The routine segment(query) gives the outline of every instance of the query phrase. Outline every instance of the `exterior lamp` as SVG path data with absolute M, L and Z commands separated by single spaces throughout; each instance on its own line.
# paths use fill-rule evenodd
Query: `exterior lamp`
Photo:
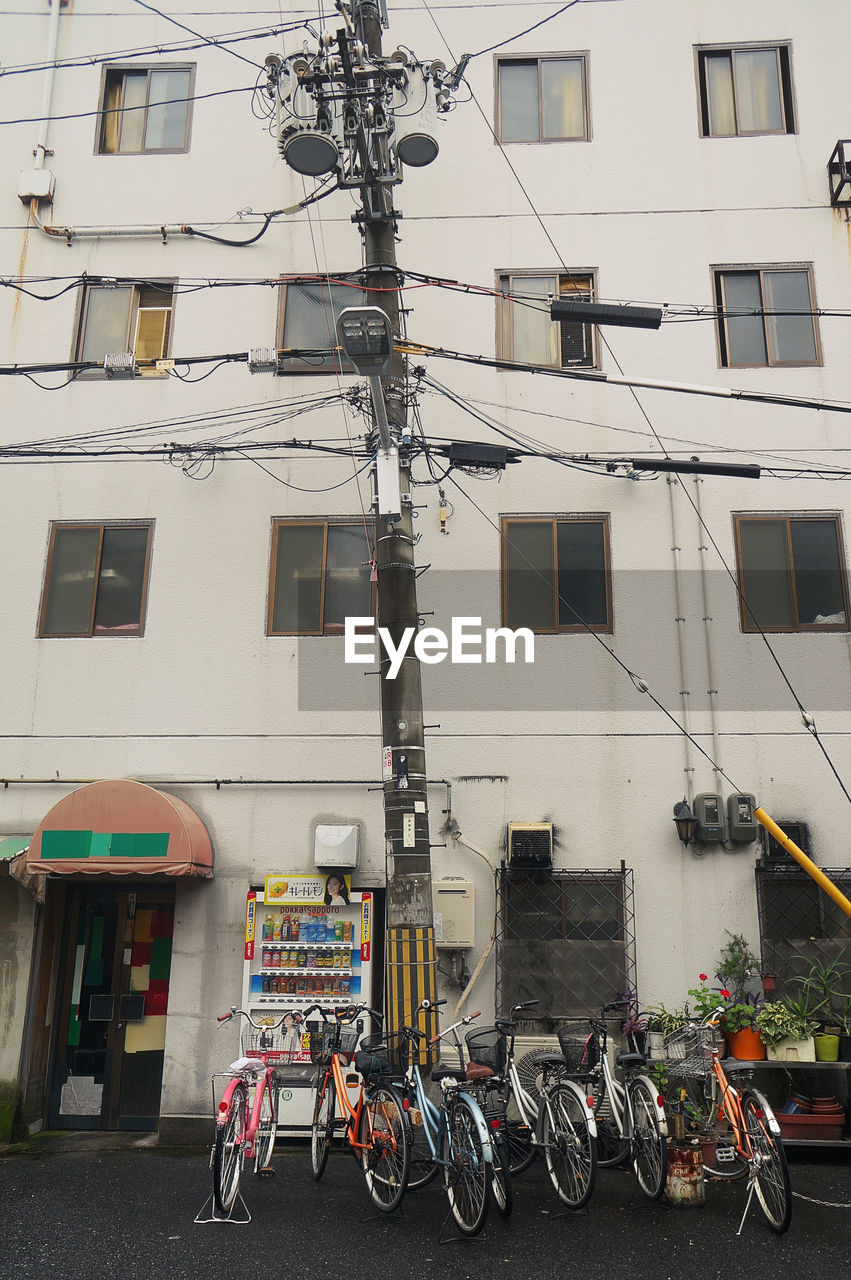
M 851 139 L 838 141 L 828 164 L 831 206 L 836 207 L 851 207 Z
M 692 812 L 686 799 L 684 799 L 673 807 L 673 819 L 677 830 L 677 834 L 686 849 L 694 841 L 698 820 Z

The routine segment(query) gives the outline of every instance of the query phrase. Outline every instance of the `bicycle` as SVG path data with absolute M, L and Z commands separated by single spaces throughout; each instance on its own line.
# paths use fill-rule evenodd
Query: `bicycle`
M 597 1159 L 600 1167 L 618 1166 L 629 1155 L 638 1186 L 649 1199 L 656 1200 L 662 1196 L 667 1179 L 667 1124 L 664 1108 L 664 1100 L 649 1077 L 641 1071 L 648 1061 L 645 1054 L 626 1051 L 617 1055 L 615 1062 L 622 1073 L 622 1080 L 616 1077 L 609 1062 L 606 1014 L 623 1006 L 623 1002 L 617 1001 L 604 1005 L 598 1018 L 589 1019 L 591 1034 L 581 1039 L 566 1026 L 556 1032 L 570 1072 L 583 1078 L 590 1092 L 597 1131 Z
M 530 1064 L 541 1087 L 525 1087 L 515 1055 L 516 1014 L 539 1003 L 534 1000 L 513 1006 L 507 1019 L 497 1019 L 494 1027 L 469 1033 L 466 1038 L 470 1059 L 490 1069 L 480 1086 L 497 1098 L 504 1128 L 509 1176 L 522 1172 L 530 1165 L 539 1151 L 543 1153 L 550 1179 L 559 1198 L 571 1210 L 581 1209 L 590 1199 L 596 1180 L 597 1156 L 595 1119 L 585 1095 L 577 1083 L 565 1078 L 566 1060 L 562 1054 L 538 1052 L 530 1056 Z
M 226 1072 L 214 1073 L 212 1079 L 215 1105 L 215 1081 L 222 1076 L 229 1078 L 216 1111 L 215 1137 L 210 1159 L 213 1176 L 213 1198 L 215 1214 L 229 1219 L 237 1196 L 245 1157 L 254 1158 L 254 1174 L 259 1176 L 273 1172 L 270 1167 L 276 1135 L 280 1084 L 277 1073 L 280 1064 L 290 1059 L 293 1050 L 284 1047 L 284 1038 L 280 1033 L 286 1014 L 277 1023 L 259 1024 L 245 1011 L 232 1005 L 230 1012 L 217 1017 L 220 1025 L 239 1015 L 251 1025 L 246 1037 L 244 1027 L 241 1035 L 243 1056 L 231 1063 Z
M 432 1048 L 451 1035 L 460 1060 L 458 1069 L 441 1063 L 432 1068 L 431 1077 L 441 1088 L 441 1105 L 437 1107 L 427 1094 L 417 1059 L 419 1047 L 428 1036 L 417 1027 L 402 1027 L 399 1032 L 402 1089 L 411 1120 L 415 1154 L 407 1189 L 414 1190 L 427 1184 L 442 1170 L 451 1215 L 464 1236 L 474 1236 L 480 1232 L 487 1218 L 493 1175 L 493 1145 L 491 1129 L 470 1090 L 458 1028 L 469 1024 L 477 1017 L 478 1013 L 466 1016 L 428 1041 Z M 435 1011 L 446 1002 L 423 1000 L 413 1016 Z
M 370 1199 L 380 1211 L 388 1213 L 398 1207 L 406 1190 L 410 1167 L 410 1129 L 400 1093 L 389 1077 L 391 1069 L 389 1062 L 379 1054 L 380 1037 L 372 1037 L 357 1051 L 362 1028 L 360 1021 L 353 1030 L 350 1024 L 364 1013 L 381 1023 L 382 1015 L 364 1005 L 333 1010 L 312 1006 L 306 1013 L 318 1012 L 326 1021 L 323 1027 L 308 1027 L 310 1056 L 321 1068 L 317 1076 L 311 1135 L 311 1159 L 313 1178 L 318 1181 L 323 1176 L 336 1128 L 342 1129 L 343 1135 L 364 1172 Z M 353 1106 L 347 1091 L 351 1088 L 360 1090 Z M 357 1075 L 343 1073 L 353 1060 Z
M 719 1008 L 706 1020 L 692 1024 L 669 1039 L 666 1051 L 670 1048 L 685 1056 L 671 1056 L 666 1062 L 667 1073 L 675 1078 L 668 1091 L 669 1107 L 683 1117 L 688 1132 L 717 1141 L 716 1164 L 703 1164 L 704 1175 L 711 1179 L 738 1180 L 748 1177 L 748 1195 L 737 1235 L 741 1234 L 754 1194 L 771 1228 L 781 1235 L 791 1226 L 792 1204 L 791 1187 L 787 1160 L 780 1136 L 780 1128 L 770 1104 L 752 1085 L 740 1090 L 729 1082 L 718 1054 L 715 1029 L 724 1008 Z

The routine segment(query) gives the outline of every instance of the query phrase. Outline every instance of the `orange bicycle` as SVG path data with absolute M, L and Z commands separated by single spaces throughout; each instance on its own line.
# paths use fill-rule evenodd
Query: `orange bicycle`
M 791 1224 L 792 1200 L 788 1166 L 780 1135 L 780 1128 L 771 1107 L 763 1095 L 749 1084 L 740 1089 L 729 1082 L 714 1042 L 719 1017 L 724 1009 L 719 1009 L 704 1022 L 691 1024 L 669 1040 L 666 1050 L 666 1068 L 672 1081 L 667 1098 L 669 1109 L 682 1116 L 686 1134 L 716 1140 L 715 1163 L 703 1163 L 704 1176 L 709 1179 L 748 1180 L 748 1195 L 737 1235 L 741 1232 L 754 1195 L 773 1230 L 782 1235 Z
M 308 1025 L 311 1060 L 321 1065 L 316 1079 L 311 1142 L 312 1172 L 317 1181 L 323 1176 L 335 1131 L 340 1131 L 363 1169 L 371 1200 L 381 1212 L 391 1212 L 401 1201 L 407 1187 L 411 1157 L 410 1125 L 400 1092 L 391 1081 L 392 1065 L 381 1053 L 381 1036 L 372 1036 L 357 1050 L 363 1024 L 355 1020 L 365 1013 L 380 1023 L 382 1015 L 364 1005 L 329 1010 L 314 1006 L 305 1013 L 318 1012 L 325 1021 L 324 1025 Z M 349 1089 L 359 1089 L 353 1106 L 349 1094 Z M 344 1071 L 353 1061 L 356 1074 Z

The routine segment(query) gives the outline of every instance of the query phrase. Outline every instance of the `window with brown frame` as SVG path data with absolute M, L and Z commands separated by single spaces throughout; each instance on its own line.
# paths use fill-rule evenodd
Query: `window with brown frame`
M 501 296 L 498 300 L 498 357 L 511 362 L 557 367 L 597 367 L 596 326 L 578 321 L 553 321 L 550 316 L 550 300 L 554 298 L 579 301 L 592 301 L 596 295 L 595 273 L 589 270 L 565 273 L 547 272 L 507 272 L 498 274 L 498 285 Z
M 184 64 L 150 67 L 109 67 L 105 69 L 101 114 L 98 129 L 97 151 L 101 154 L 140 154 L 184 152 L 188 149 L 191 114 L 190 110 L 194 78 L 194 66 Z
M 613 631 L 609 534 L 608 516 L 577 516 L 503 518 L 503 617 L 505 625 L 514 629 L 523 626 L 537 632 Z
M 700 48 L 696 50 L 699 94 L 701 135 L 705 137 L 726 137 L 792 133 L 796 132 L 792 86 L 790 45 L 781 43 L 774 45 Z
M 744 632 L 772 631 L 788 632 L 849 630 L 846 574 L 839 516 L 779 515 L 735 515 L 734 522 L 738 557 L 741 625 Z
M 102 362 L 106 354 L 132 352 L 138 361 L 154 361 L 168 357 L 171 343 L 174 295 L 174 281 L 120 282 L 109 285 L 87 285 L 84 289 L 74 350 L 74 360 Z M 140 369 L 141 376 L 164 376 L 153 365 Z M 102 370 L 87 370 L 84 375 L 89 378 L 104 377 Z
M 501 143 L 587 140 L 589 136 L 587 89 L 587 61 L 585 53 L 534 57 L 498 58 L 496 63 L 497 83 L 497 136 Z
M 370 579 L 371 550 L 363 522 L 325 519 L 306 520 L 276 520 L 273 525 L 271 568 L 267 630 L 270 635 L 311 635 L 342 634 L 347 616 L 374 617 L 374 589 Z
M 52 524 L 38 634 L 43 637 L 59 637 L 143 634 L 153 523 L 136 522 Z
M 366 291 L 359 286 L 324 280 L 289 282 L 281 286 L 278 332 L 278 349 L 283 352 L 278 364 L 278 373 L 354 373 L 354 368 L 337 348 L 336 319 L 345 308 L 367 305 Z
M 814 290 L 811 269 L 808 265 L 783 266 L 716 268 L 713 273 L 717 308 L 720 361 L 722 367 L 798 366 L 817 365 L 821 363 L 815 313 Z

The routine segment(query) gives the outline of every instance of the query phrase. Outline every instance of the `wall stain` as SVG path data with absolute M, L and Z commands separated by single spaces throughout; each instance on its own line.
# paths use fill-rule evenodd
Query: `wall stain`
M 12 311 L 10 330 L 10 354 L 13 355 L 17 340 L 22 310 L 23 294 L 19 289 L 16 293 Z M 30 225 L 31 225 L 29 208 L 27 214 L 27 223 L 24 229 L 18 263 L 18 277 L 22 278 L 25 271 L 28 249 Z

